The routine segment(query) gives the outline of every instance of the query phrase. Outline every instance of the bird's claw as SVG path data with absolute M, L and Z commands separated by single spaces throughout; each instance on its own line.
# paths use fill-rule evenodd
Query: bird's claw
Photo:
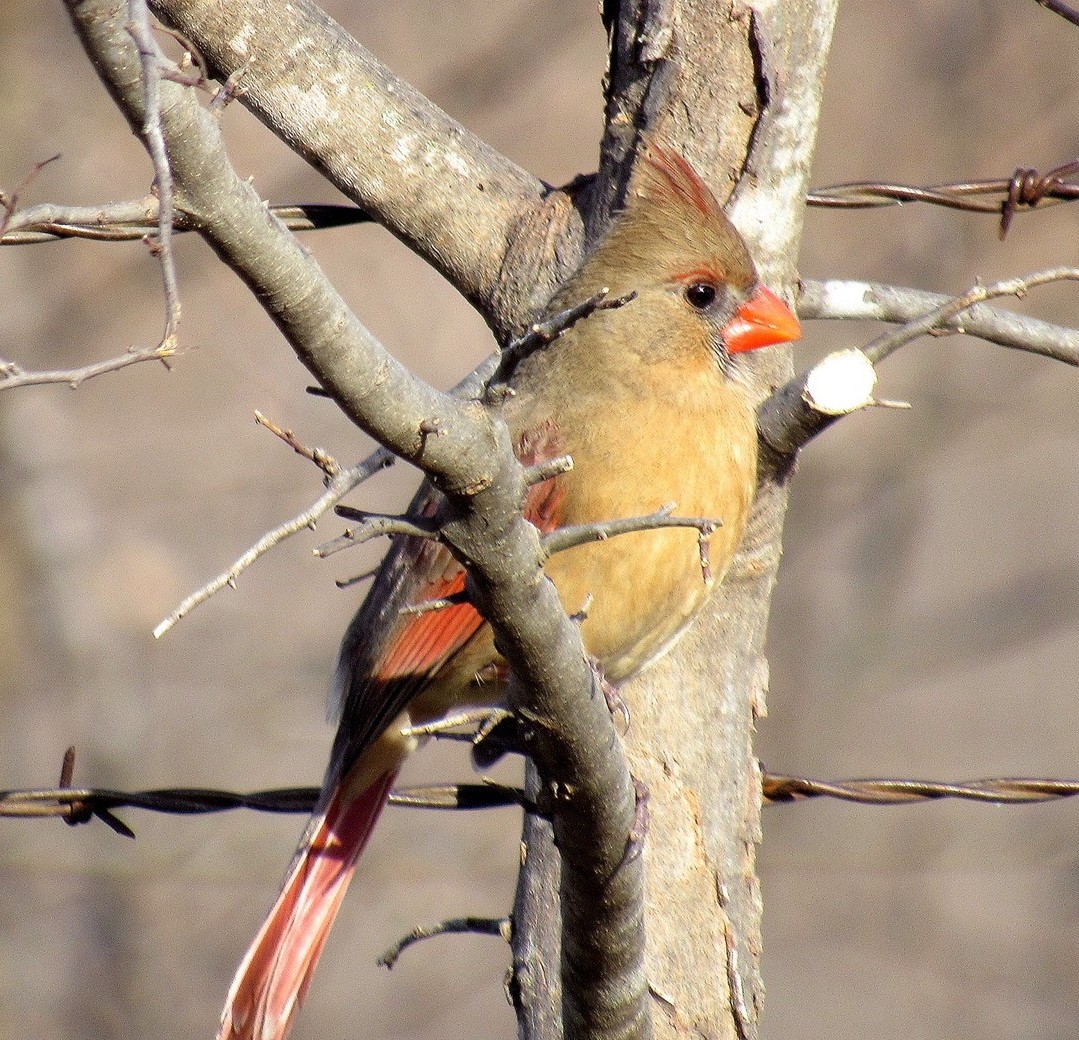
M 496 708 L 489 711 L 479 725 L 472 739 L 472 757 L 474 766 L 480 770 L 488 769 L 505 755 L 511 753 L 523 753 L 524 742 L 520 721 L 516 715 L 504 709 Z

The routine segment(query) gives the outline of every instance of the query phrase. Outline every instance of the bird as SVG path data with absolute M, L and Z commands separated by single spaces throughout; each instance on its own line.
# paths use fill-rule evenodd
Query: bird
M 519 460 L 529 466 L 569 454 L 573 467 L 529 488 L 522 512 L 541 531 L 652 514 L 672 506 L 680 516 L 719 520 L 710 534 L 674 527 L 640 531 L 576 546 L 549 558 L 544 567 L 567 613 L 579 615 L 583 645 L 606 683 L 616 688 L 670 648 L 722 579 L 739 545 L 756 488 L 757 438 L 751 392 L 741 360 L 745 352 L 798 339 L 800 324 L 782 299 L 761 283 L 747 246 L 704 181 L 680 152 L 654 138 L 643 138 L 622 206 L 594 248 L 546 305 L 545 315 L 558 315 L 602 293 L 630 299 L 620 308 L 594 308 L 550 343 L 522 357 L 508 377 L 501 407 Z M 237 971 L 222 1016 L 218 1040 L 283 1040 L 292 1025 L 356 866 L 405 759 L 422 741 L 411 729 L 470 707 L 495 704 L 504 696 L 508 669 L 496 648 L 491 627 L 465 597 L 466 569 L 438 540 L 397 535 L 341 644 L 334 683 L 340 719 L 321 793 L 279 896 Z M 437 522 L 447 503 L 428 482 L 413 501 L 413 513 Z M 438 600 L 439 609 L 415 609 Z

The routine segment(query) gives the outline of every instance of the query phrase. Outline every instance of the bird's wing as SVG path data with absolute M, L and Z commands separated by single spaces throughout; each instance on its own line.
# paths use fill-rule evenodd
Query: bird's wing
M 368 596 L 349 627 L 339 654 L 336 685 L 342 717 L 330 769 L 347 769 L 407 705 L 435 680 L 444 667 L 477 637 L 486 622 L 469 602 L 456 602 L 424 612 L 415 611 L 424 604 L 464 595 L 466 570 L 443 543 L 427 539 L 405 536 L 395 538 Z M 561 493 L 556 477 L 530 487 L 522 512 L 543 533 L 558 527 Z M 558 455 L 557 438 L 546 428 L 520 439 L 516 453 L 526 466 Z M 409 514 L 437 519 L 444 505 L 444 497 L 426 482 L 413 501 Z

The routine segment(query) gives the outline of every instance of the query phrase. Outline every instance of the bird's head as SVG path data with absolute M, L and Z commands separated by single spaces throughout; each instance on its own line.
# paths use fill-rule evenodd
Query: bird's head
M 631 308 L 669 329 L 699 331 L 723 357 L 795 340 L 802 334 L 799 323 L 787 305 L 760 281 L 745 243 L 707 187 L 683 156 L 649 139 L 631 178 L 625 205 L 579 273 L 579 280 L 590 292 L 605 286 L 614 297 L 634 292 L 641 298 Z

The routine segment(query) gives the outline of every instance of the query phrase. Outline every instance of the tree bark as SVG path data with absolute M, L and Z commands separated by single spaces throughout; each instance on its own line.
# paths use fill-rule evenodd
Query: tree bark
M 765 711 L 767 668 L 764 647 L 770 603 L 781 553 L 782 524 L 787 500 L 785 460 L 764 459 L 755 510 L 741 550 L 709 609 L 670 654 L 624 691 L 633 720 L 625 741 L 633 775 L 648 786 L 651 798 L 646 861 L 646 928 L 656 1036 L 755 1037 L 763 993 L 760 969 L 762 905 L 754 851 L 760 838 L 760 775 L 753 751 L 754 723 Z M 745 5 L 739 17 L 717 2 L 687 2 L 648 6 L 650 20 L 669 63 L 660 99 L 655 88 L 646 93 L 652 131 L 679 144 L 721 197 L 734 193 L 731 215 L 751 245 L 763 279 L 777 288 L 793 284 L 825 65 L 835 14 L 835 2 Z M 790 351 L 768 350 L 755 366 L 759 401 L 790 377 Z

